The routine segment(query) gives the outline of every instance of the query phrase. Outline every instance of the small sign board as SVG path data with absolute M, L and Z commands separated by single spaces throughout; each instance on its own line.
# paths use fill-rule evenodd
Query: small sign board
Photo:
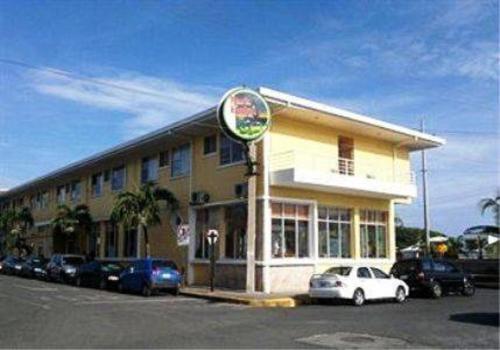
M 186 224 L 182 224 L 177 226 L 177 242 L 178 246 L 184 246 L 189 245 L 189 241 L 191 232 L 190 230 L 190 226 Z
M 211 229 L 207 231 L 207 239 L 209 244 L 211 245 L 216 243 L 219 236 L 219 235 L 218 231 L 214 229 Z

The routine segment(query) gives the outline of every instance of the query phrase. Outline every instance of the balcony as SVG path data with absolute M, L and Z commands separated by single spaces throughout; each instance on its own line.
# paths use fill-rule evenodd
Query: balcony
M 405 199 L 416 198 L 417 191 L 414 172 L 402 172 L 398 169 L 394 169 L 392 164 L 360 162 L 328 155 L 314 154 L 303 151 L 292 150 L 271 155 L 270 165 L 271 185 L 314 190 L 326 192 L 347 194 L 390 199 Z

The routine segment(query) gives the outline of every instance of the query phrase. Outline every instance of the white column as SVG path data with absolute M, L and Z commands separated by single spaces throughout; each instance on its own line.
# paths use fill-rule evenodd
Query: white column
M 247 217 L 247 255 L 246 278 L 246 291 L 250 293 L 255 292 L 255 253 L 256 213 L 256 186 L 257 176 L 253 175 L 248 177 L 248 194 Z M 249 155 L 250 159 L 255 159 L 256 153 L 256 147 L 253 143 L 249 145 Z
M 271 293 L 270 262 L 272 258 L 271 246 L 272 227 L 270 211 L 270 203 L 269 172 L 270 144 L 270 135 L 268 131 L 264 137 L 263 142 L 263 165 L 262 169 L 263 183 L 263 208 L 262 212 L 263 218 L 263 237 L 262 241 L 263 243 L 263 271 L 262 275 L 263 281 L 263 289 L 264 293 Z

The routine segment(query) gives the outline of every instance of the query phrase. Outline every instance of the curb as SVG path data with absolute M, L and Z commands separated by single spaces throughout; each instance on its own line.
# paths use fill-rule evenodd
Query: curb
M 269 308 L 277 307 L 284 308 L 291 308 L 296 307 L 303 304 L 307 304 L 308 302 L 305 297 L 300 297 L 261 298 L 239 297 L 224 296 L 205 293 L 203 292 L 189 291 L 185 291 L 181 290 L 180 294 L 187 296 L 199 298 L 209 300 L 236 304 L 247 305 L 252 307 Z

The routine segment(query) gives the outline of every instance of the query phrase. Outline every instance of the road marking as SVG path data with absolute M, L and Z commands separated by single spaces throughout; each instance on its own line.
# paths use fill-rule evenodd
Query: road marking
M 21 303 L 22 303 L 34 306 L 39 307 L 43 309 L 48 310 L 52 308 L 49 305 L 43 304 L 38 303 L 29 301 L 25 299 L 17 297 L 12 295 L 4 294 L 0 294 L 1 297 L 7 297 L 7 298 L 15 300 Z
M 109 304 L 113 304 L 146 303 L 169 303 L 185 301 L 193 301 L 194 299 L 189 298 L 185 298 L 175 297 L 177 298 L 159 299 L 136 299 L 114 300 L 105 300 L 85 301 L 81 301 L 74 304 L 77 305 L 90 305 Z
M 13 286 L 27 290 L 32 291 L 38 292 L 42 292 L 46 291 L 49 292 L 53 292 L 58 290 L 57 288 L 43 287 L 31 287 L 15 283 L 14 282 Z

